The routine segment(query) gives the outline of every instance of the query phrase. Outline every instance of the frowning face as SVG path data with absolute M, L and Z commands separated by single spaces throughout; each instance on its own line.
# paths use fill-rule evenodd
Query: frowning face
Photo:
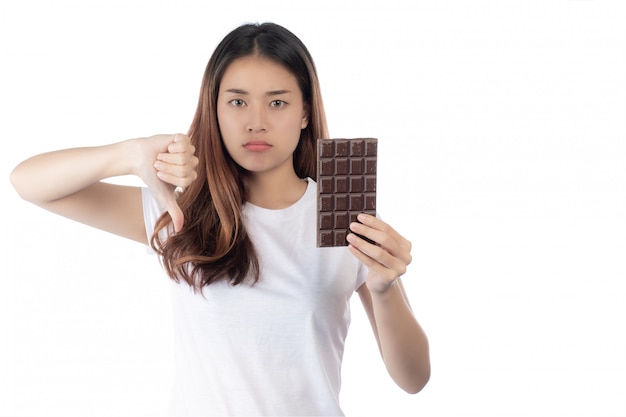
M 281 65 L 269 59 L 257 56 L 247 56 L 233 61 L 227 68 L 221 81 L 218 96 L 217 113 L 222 139 L 228 152 L 235 162 L 254 175 L 269 173 L 294 174 L 293 154 L 298 144 L 301 130 L 308 125 L 308 113 L 297 81 L 294 75 Z

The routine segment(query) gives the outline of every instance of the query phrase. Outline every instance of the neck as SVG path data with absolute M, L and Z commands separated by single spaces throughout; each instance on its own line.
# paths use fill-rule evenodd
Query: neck
M 298 201 L 307 189 L 307 182 L 297 176 L 293 170 L 288 174 L 276 172 L 260 173 L 255 174 L 246 181 L 249 202 L 257 206 L 269 209 L 281 209 L 289 207 Z

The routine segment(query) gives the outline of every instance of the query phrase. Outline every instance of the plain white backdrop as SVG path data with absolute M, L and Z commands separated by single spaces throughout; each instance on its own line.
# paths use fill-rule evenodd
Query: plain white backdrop
M 144 247 L 46 213 L 19 199 L 7 181 L 10 170 L 29 155 L 59 148 L 98 145 L 133 137 L 186 131 L 194 112 L 202 74 L 213 48 L 226 33 L 243 22 L 275 21 L 289 28 L 307 44 L 317 63 L 332 137 L 379 137 L 379 209 L 386 220 L 413 242 L 414 261 L 404 280 L 416 314 L 431 339 L 432 379 L 422 392 L 411 397 L 394 386 L 385 371 L 357 296 L 345 355 L 342 402 L 348 416 L 626 416 L 626 25 L 626 3 L 618 1 L 319 1 L 304 3 L 280 1 L 9 1 L 0 2 L 0 111 L 2 208 L 0 266 L 0 416 L 163 416 L 172 370 L 172 332 L 167 284 L 156 258 L 146 255 Z

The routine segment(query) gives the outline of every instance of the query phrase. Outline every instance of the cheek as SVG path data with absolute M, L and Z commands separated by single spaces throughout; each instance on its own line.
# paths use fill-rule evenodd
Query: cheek
M 220 110 L 220 107 L 218 107 L 216 112 L 217 118 L 218 127 L 221 129 L 226 126 L 225 119 L 223 112 L 223 111 Z
M 286 132 L 297 133 L 299 136 L 299 133 L 303 127 L 302 118 L 302 114 L 294 112 L 286 117 L 282 117 L 275 126 L 280 126 L 280 129 Z
M 220 112 L 218 108 L 217 115 L 217 123 L 223 138 L 225 139 L 229 138 L 234 128 L 234 122 L 230 116 L 225 112 Z
M 232 156 L 233 147 L 233 143 L 236 141 L 235 138 L 236 137 L 233 131 L 233 124 L 229 117 L 225 114 L 219 111 L 218 107 L 217 116 L 217 121 L 222 143 L 226 149 L 226 151 Z

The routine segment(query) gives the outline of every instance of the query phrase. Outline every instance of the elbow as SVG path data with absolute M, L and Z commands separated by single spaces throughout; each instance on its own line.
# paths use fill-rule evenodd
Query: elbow
M 416 379 L 410 383 L 405 384 L 400 387 L 407 393 L 413 395 L 418 393 L 423 390 L 423 389 L 427 384 L 430 378 L 430 371 L 426 375 L 422 375 L 418 378 L 414 378 Z
M 36 182 L 29 176 L 27 171 L 20 164 L 12 170 L 9 176 L 9 181 L 20 198 L 25 201 L 38 205 L 41 205 L 42 201 L 38 197 L 34 190 Z
M 20 198 L 26 201 L 32 202 L 34 200 L 29 197 L 26 187 L 24 185 L 25 182 L 20 173 L 19 166 L 12 170 L 9 176 L 9 180 L 11 184 L 17 193 Z
M 414 369 L 410 373 L 405 373 L 403 377 L 394 378 L 397 385 L 404 391 L 409 394 L 416 394 L 423 390 L 423 389 L 427 384 L 430 379 L 431 373 L 430 364 Z
M 15 167 L 11 172 L 9 176 L 9 180 L 11 184 L 19 196 L 23 199 L 24 199 L 24 197 L 21 191 L 20 182 L 20 178 L 18 170 L 19 167 Z
M 389 374 L 397 386 L 407 393 L 412 394 L 416 394 L 423 390 L 429 381 L 431 376 L 431 365 L 427 345 L 426 348 L 411 351 L 415 354 L 407 358 L 405 355 L 404 360 L 389 360 L 393 355 L 387 357 L 383 354 L 383 360 L 387 368 Z

